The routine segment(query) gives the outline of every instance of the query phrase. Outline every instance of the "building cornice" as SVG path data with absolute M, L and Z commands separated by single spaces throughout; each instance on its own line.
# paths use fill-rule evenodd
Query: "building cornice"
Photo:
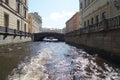
M 96 4 L 94 3 L 98 0 L 94 0 L 93 2 L 88 5 L 88 6 L 81 10 L 83 10 L 84 13 L 89 7 L 90 7 L 94 4 Z

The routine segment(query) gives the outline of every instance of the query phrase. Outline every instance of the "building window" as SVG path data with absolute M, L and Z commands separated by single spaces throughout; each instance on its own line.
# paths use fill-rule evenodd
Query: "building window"
M 17 20 L 17 30 L 20 30 L 20 22 L 21 21 Z
M 20 13 L 20 3 L 17 2 L 17 12 Z
M 26 24 L 24 24 L 24 32 L 26 32 Z
M 80 9 L 82 9 L 83 6 L 81 1 L 80 5 Z
M 86 5 L 87 1 L 85 0 L 84 4 L 86 8 L 87 4 Z
M 9 26 L 9 15 L 6 13 L 4 13 L 4 21 L 5 31 L 6 33 Z
M 91 18 L 91 25 L 95 24 L 94 23 L 94 18 Z
M 98 14 L 95 18 L 96 24 L 96 26 L 98 26 L 99 20 L 99 16 Z
M 88 0 L 88 5 L 91 3 L 91 2 L 92 1 Z
M 27 4 L 26 0 L 25 1 L 25 6 Z
M 90 0 L 90 4 L 91 3 L 95 0 Z
M 106 19 L 107 17 L 106 11 L 102 12 L 102 19 Z
M 24 17 L 26 18 L 27 11 L 25 7 L 24 8 Z
M 87 22 L 87 26 L 89 26 L 89 19 Z
M 16 0 L 16 2 L 21 2 L 21 0 Z
M 86 20 L 84 23 L 84 27 L 86 27 Z
M 8 5 L 9 4 L 9 0 L 4 0 L 4 3 Z
M 26 19 L 26 9 L 24 14 L 25 16 Z

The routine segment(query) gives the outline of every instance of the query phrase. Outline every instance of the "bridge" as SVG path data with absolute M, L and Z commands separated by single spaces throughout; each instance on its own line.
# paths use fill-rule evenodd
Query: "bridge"
M 42 40 L 46 37 L 53 37 L 57 39 L 59 40 L 57 41 L 64 41 L 64 34 L 60 33 L 52 32 L 42 32 L 40 33 L 36 33 L 32 34 L 35 35 L 33 37 L 33 41 L 44 41 Z

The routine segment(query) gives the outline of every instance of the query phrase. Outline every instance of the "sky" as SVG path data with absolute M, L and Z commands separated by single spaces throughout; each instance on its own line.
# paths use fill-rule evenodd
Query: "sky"
M 65 25 L 66 21 L 70 19 L 75 13 L 79 11 L 79 0 L 36 0 L 38 1 L 34 0 L 29 0 L 29 13 L 32 12 L 38 12 L 38 13 L 42 18 L 42 23 L 43 21 L 42 26 L 42 27 L 47 28 L 57 28 L 61 29 L 65 27 Z

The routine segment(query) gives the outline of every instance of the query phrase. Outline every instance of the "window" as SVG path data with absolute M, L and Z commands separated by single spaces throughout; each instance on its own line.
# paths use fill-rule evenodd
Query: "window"
M 9 4 L 9 0 L 4 0 L 5 4 L 9 5 L 7 4 Z
M 26 19 L 26 15 L 27 11 L 25 7 L 24 8 L 24 16 Z
M 99 21 L 99 15 L 97 15 L 96 18 L 96 23 L 100 22 Z
M 86 20 L 84 23 L 84 27 L 86 27 Z
M 105 10 L 102 14 L 102 19 L 106 19 L 107 15 L 106 16 L 106 12 Z
M 17 12 L 20 13 L 20 3 L 17 2 Z
M 6 13 L 4 13 L 4 21 L 5 31 L 6 33 L 9 26 L 9 15 Z
M 4 3 L 8 5 L 9 4 L 9 0 L 3 0 Z
M 26 0 L 25 0 L 25 4 L 27 4 Z
M 87 3 L 86 0 L 85 0 L 84 4 L 86 8 L 87 5 L 85 4 Z
M 83 6 L 81 1 L 80 5 L 80 9 L 82 9 L 82 5 Z
M 26 19 L 26 9 L 24 14 L 25 16 Z
M 88 0 L 88 5 L 91 3 L 91 2 L 92 1 Z
M 87 22 L 87 26 L 89 26 L 89 19 Z
M 95 24 L 94 23 L 94 18 L 91 18 L 91 25 Z
M 26 24 L 24 24 L 24 32 L 26 32 Z
M 91 3 L 95 0 L 90 0 L 90 4 Z
M 17 30 L 20 30 L 20 22 L 21 21 L 17 20 Z
M 22 0 L 16 0 L 16 2 L 22 3 Z

